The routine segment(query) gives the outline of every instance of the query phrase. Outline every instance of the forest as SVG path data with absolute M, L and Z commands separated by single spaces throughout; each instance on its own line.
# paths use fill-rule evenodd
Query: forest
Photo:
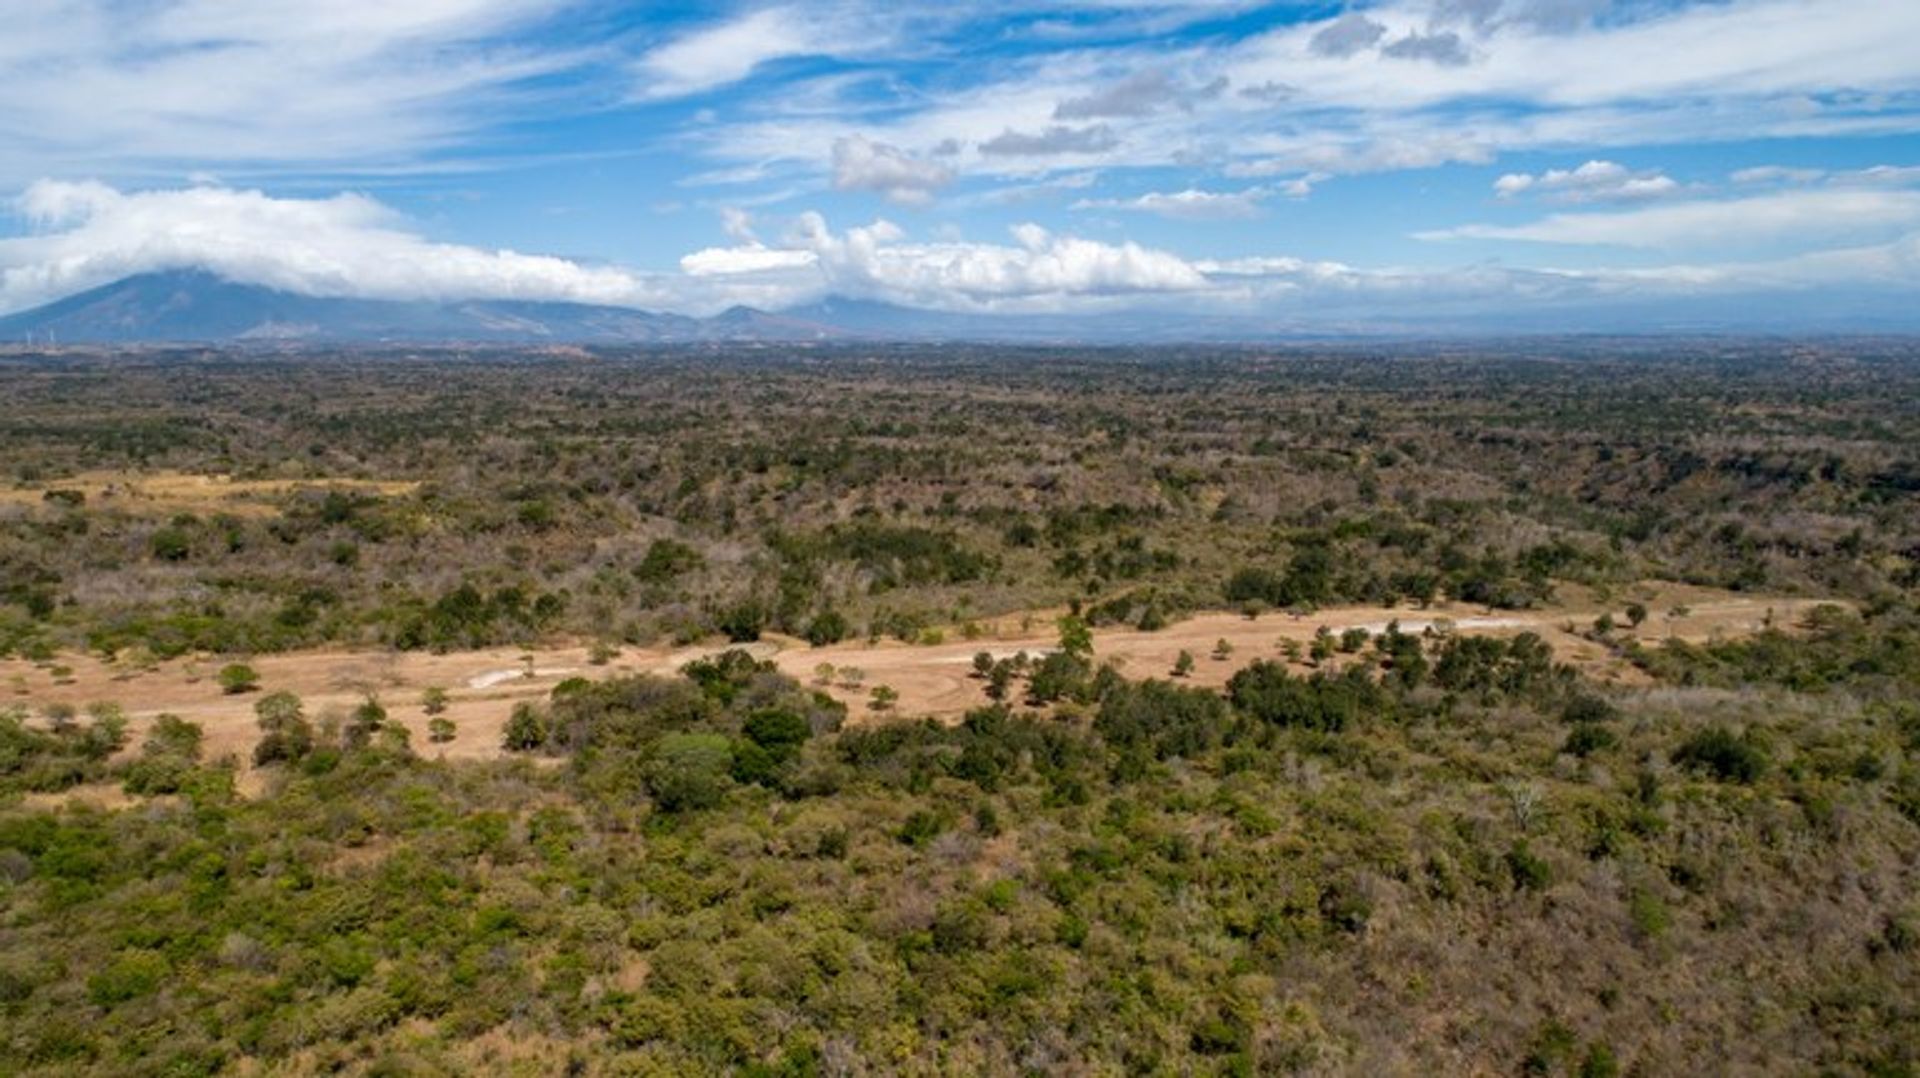
M 1597 1076 L 1708 1071 L 1902 1075 L 1920 1067 L 1920 348 L 1894 340 L 1567 339 L 1503 343 L 1123 350 L 854 345 L 501 352 L 139 350 L 0 358 L 0 951 L 0 1072 L 27 1074 L 1032 1074 L 1507 1073 Z M 324 701 L 275 673 L 318 654 L 432 662 L 567 645 L 595 658 L 507 699 L 484 752 L 464 753 L 478 690 L 349 685 Z M 961 646 L 968 704 L 949 713 L 799 656 L 915 655 Z M 1299 635 L 1270 649 L 1220 644 L 1163 666 L 1120 660 L 1122 637 L 1152 639 L 1209 616 Z M 207 715 L 157 709 L 147 685 L 190 667 Z M 1734 596 L 1765 618 L 1709 627 L 1678 595 Z M 207 716 L 233 714 L 247 729 L 238 755 Z M 1047 646 L 995 651 L 1008 623 Z

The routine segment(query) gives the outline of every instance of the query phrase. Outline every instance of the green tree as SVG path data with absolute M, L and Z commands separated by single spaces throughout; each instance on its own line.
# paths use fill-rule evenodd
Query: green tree
M 253 756 L 256 766 L 264 766 L 272 763 L 297 761 L 310 753 L 314 745 L 314 732 L 306 717 L 301 699 L 291 692 L 279 691 L 263 697 L 255 703 L 254 709 L 262 737 L 255 747 Z
M 1171 672 L 1173 677 L 1182 678 L 1190 676 L 1195 668 L 1195 658 L 1189 650 L 1182 649 L 1178 653 Z
M 1093 652 L 1093 641 L 1090 627 L 1082 618 L 1072 615 L 1066 615 L 1059 619 L 1059 650 L 1066 655 L 1078 658 L 1088 658 Z
M 364 748 L 371 744 L 388 717 L 385 709 L 376 696 L 369 694 L 353 711 L 343 732 L 345 747 L 352 749 Z
M 227 695 L 238 695 L 253 691 L 259 687 L 260 676 L 256 670 L 250 666 L 242 663 L 232 663 L 222 668 L 216 678 Z
M 503 732 L 503 747 L 510 752 L 530 752 L 545 745 L 547 735 L 546 724 L 538 709 L 532 703 L 523 701 L 514 706 Z
M 647 788 L 657 805 L 666 812 L 693 811 L 717 806 L 724 798 L 731 784 L 733 751 L 728 739 L 722 735 L 707 733 L 681 733 L 664 736 L 657 744 L 645 770 Z
M 845 616 L 836 610 L 829 609 L 815 616 L 807 625 L 806 638 L 811 646 L 819 647 L 836 643 L 846 638 L 851 630 Z
M 430 716 L 442 715 L 448 708 L 450 699 L 448 691 L 444 688 L 439 686 L 428 686 L 422 691 L 420 703 L 424 713 Z

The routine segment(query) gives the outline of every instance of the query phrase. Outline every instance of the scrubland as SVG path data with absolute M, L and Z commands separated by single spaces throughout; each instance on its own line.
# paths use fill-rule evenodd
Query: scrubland
M 1134 353 L 929 347 L 606 353 L 578 360 L 490 355 L 138 353 L 51 357 L 0 372 L 0 936 L 0 1069 L 21 1073 L 1674 1073 L 1688 1070 L 1908 1074 L 1920 1061 L 1920 357 L 1898 342 L 1560 341 L 1511 346 Z

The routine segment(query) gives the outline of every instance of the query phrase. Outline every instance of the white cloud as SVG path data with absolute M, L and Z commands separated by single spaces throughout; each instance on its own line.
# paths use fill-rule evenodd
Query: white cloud
M 1733 200 L 1687 202 L 1622 211 L 1555 214 L 1528 224 L 1505 226 L 1477 224 L 1417 233 L 1417 238 L 1433 240 L 1479 239 L 1660 249 L 1713 249 L 1756 246 L 1785 241 L 1804 243 L 1832 242 L 1867 233 L 1883 234 L 1920 225 L 1920 192 L 1858 189 L 1822 189 L 1785 192 Z
M 409 299 L 488 298 L 573 301 L 638 306 L 681 299 L 626 270 L 586 266 L 560 258 L 430 242 L 409 229 L 405 220 L 375 200 L 354 193 L 319 199 L 278 199 L 259 192 L 208 186 L 127 194 L 102 184 L 43 181 L 30 187 L 15 206 L 33 229 L 28 235 L 0 240 L 0 306 L 15 310 L 138 273 L 173 268 L 204 268 L 234 279 L 304 294 Z
M 1064 163 L 1047 159 L 1067 144 L 1105 169 L 1175 166 L 1241 176 L 1366 172 L 1485 162 L 1513 150 L 1689 144 L 1739 138 L 1920 132 L 1920 76 L 1906 43 L 1920 37 L 1920 5 L 1867 0 L 1731 0 L 1712 4 L 1615 6 L 1603 21 L 1591 0 L 1540 0 L 1455 6 L 1454 21 L 1443 26 L 1426 0 L 1386 0 L 1336 18 L 1278 26 L 1238 41 L 1206 41 L 1170 48 L 1157 45 L 1099 46 L 984 64 L 982 78 L 899 99 L 902 108 L 885 116 L 749 117 L 707 143 L 716 155 L 741 161 L 795 160 L 855 131 L 923 156 L 939 144 L 970 147 L 979 158 L 962 162 L 970 175 L 1023 180 Z M 1210 86 L 1221 80 L 1244 91 L 1184 101 L 1189 112 L 1155 102 L 1170 88 Z M 1111 125 L 1101 138 L 1061 123 L 1097 115 Z M 1443 63 L 1398 62 L 1382 55 L 1384 46 Z M 1632 193 L 1648 198 L 1665 185 L 1656 180 Z
M 944 165 L 916 158 L 893 146 L 854 135 L 834 141 L 832 156 L 833 182 L 836 189 L 874 191 L 895 202 L 920 206 L 930 201 L 935 192 L 949 184 L 954 177 L 953 170 Z
M 747 244 L 759 242 L 752 226 L 752 215 L 746 210 L 737 206 L 723 206 L 719 211 L 724 233 L 738 243 Z
M 1110 209 L 1148 213 L 1177 220 L 1200 221 L 1241 220 L 1261 216 L 1261 202 L 1272 193 L 1264 187 L 1253 187 L 1233 192 L 1218 192 L 1190 189 L 1173 192 L 1151 192 L 1129 199 L 1082 199 L 1072 204 L 1074 209 Z M 1311 186 L 1296 180 L 1298 195 L 1304 195 Z
M 1680 184 L 1658 171 L 1635 172 L 1615 162 L 1603 160 L 1591 160 L 1572 170 L 1549 170 L 1539 174 L 1511 173 L 1499 177 L 1492 186 L 1501 199 L 1509 199 L 1528 192 L 1567 202 L 1643 201 L 1673 196 L 1684 191 Z
M 683 256 L 679 263 L 683 272 L 693 277 L 721 277 L 801 269 L 814 266 L 817 260 L 812 252 L 767 247 L 756 242 L 733 247 L 703 249 Z
M 1762 166 L 1738 170 L 1728 177 L 1733 183 L 1744 185 L 1780 185 L 1803 186 L 1824 182 L 1836 186 L 1886 186 L 1895 187 L 1920 185 L 1920 166 L 1878 165 L 1856 170 L 1834 170 L 1802 167 Z
M 1017 246 L 961 242 L 909 243 L 898 228 L 884 221 L 834 234 L 820 215 L 807 212 L 797 222 L 793 241 L 814 254 L 833 292 L 932 307 L 990 307 L 997 301 L 1045 300 L 1051 303 L 1073 297 L 1197 291 L 1208 287 L 1204 275 L 1178 256 L 1129 242 L 1115 245 L 1053 233 L 1030 223 L 1014 228 Z
M 27 182 L 21 171 L 122 172 L 130 169 L 207 170 L 223 166 L 417 165 L 420 154 L 451 149 L 482 126 L 527 115 L 526 81 L 575 66 L 581 57 L 562 48 L 532 49 L 511 43 L 513 34 L 549 19 L 573 0 L 333 0 L 329 2 L 192 0 L 18 0 L 8 5 L 0 38 L 0 183 Z
M 642 80 L 641 97 L 657 99 L 690 95 L 742 80 L 762 64 L 777 59 L 832 51 L 831 42 L 818 33 L 822 25 L 796 8 L 771 6 L 688 34 L 646 53 L 638 65 Z
M 308 295 L 421 300 L 502 299 L 565 301 L 706 314 L 740 302 L 778 308 L 836 292 L 922 306 L 967 310 L 999 303 L 1062 304 L 1081 298 L 1205 290 L 1206 278 L 1180 257 L 1131 243 L 1106 244 L 1025 225 L 1017 230 L 1018 246 L 962 242 L 910 243 L 901 229 L 885 220 L 835 233 L 817 213 L 801 214 L 777 246 L 758 241 L 745 214 L 723 215 L 723 223 L 740 243 L 687 254 L 677 274 L 651 274 L 540 255 L 431 242 L 381 202 L 354 193 L 315 199 L 277 198 L 255 191 L 206 186 L 129 194 L 99 183 L 44 181 L 31 186 L 14 207 L 32 228 L 28 235 L 0 240 L 0 312 L 23 309 L 130 275 L 166 269 L 201 268 L 235 280 Z
M 1273 255 L 1225 260 L 1197 260 L 1131 242 L 1102 243 L 1023 222 L 1001 243 L 969 241 L 950 228 L 933 241 L 917 239 L 885 219 L 837 232 L 814 212 L 792 218 L 777 241 L 764 242 L 744 211 L 721 214 L 732 244 L 688 253 L 676 273 L 645 273 L 545 256 L 432 242 L 391 209 L 360 194 L 295 200 L 217 186 L 129 193 L 96 183 L 42 182 L 31 187 L 14 206 L 31 231 L 0 242 L 0 310 L 15 310 L 143 271 L 197 267 L 237 280 L 313 295 L 450 300 L 477 298 L 560 300 L 705 314 L 739 303 L 776 310 L 836 294 L 943 310 L 1087 312 L 1123 308 L 1251 314 L 1289 311 L 1308 322 L 1338 309 L 1355 318 L 1415 319 L 1436 311 L 1469 310 L 1523 314 L 1542 304 L 1602 304 L 1626 297 L 1739 296 L 1836 287 L 1910 289 L 1920 282 L 1920 192 L 1869 188 L 1818 189 L 1747 199 L 1551 217 L 1509 237 L 1560 243 L 1623 242 L 1646 247 L 1691 247 L 1700 235 L 1739 229 L 1765 236 L 1833 237 L 1827 248 L 1747 262 L 1686 261 L 1633 269 L 1520 268 L 1482 265 L 1443 269 L 1366 268 Z M 1857 243 L 1851 234 L 1892 230 L 1900 239 Z M 1479 236 L 1484 226 L 1452 233 Z
M 1920 184 L 1920 166 L 1896 166 L 1880 165 L 1864 169 L 1833 174 L 1833 182 L 1840 184 L 1903 186 Z
M 1735 171 L 1729 177 L 1733 183 L 1745 185 L 1774 184 L 1807 184 L 1816 182 L 1828 176 L 1827 170 L 1822 169 L 1779 166 L 1759 166 Z

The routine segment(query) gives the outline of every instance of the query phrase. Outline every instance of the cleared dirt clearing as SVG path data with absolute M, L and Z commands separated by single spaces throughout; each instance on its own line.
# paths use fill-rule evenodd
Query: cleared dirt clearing
M 259 788 L 247 762 L 258 736 L 252 704 L 261 693 L 284 690 L 299 694 L 313 719 L 341 716 L 369 695 L 377 696 L 393 721 L 408 727 L 415 751 L 424 756 L 473 759 L 499 756 L 502 730 L 515 702 L 543 698 L 565 677 L 603 678 L 634 673 L 671 674 L 693 659 L 727 649 L 718 645 L 677 650 L 628 648 L 608 664 L 593 665 L 586 645 L 524 649 L 504 647 L 443 654 L 420 652 L 313 652 L 263 656 L 249 663 L 261 674 L 261 692 L 227 696 L 215 678 L 226 658 L 182 659 L 135 670 L 77 654 L 50 663 L 0 662 L 0 702 L 25 705 L 37 714 L 48 705 L 114 702 L 126 708 L 135 747 L 154 716 L 169 711 L 204 727 L 208 759 L 230 754 L 242 761 L 242 790 Z M 1360 607 L 1327 609 L 1300 618 L 1277 612 L 1254 619 L 1231 613 L 1205 613 L 1156 632 L 1100 629 L 1094 633 L 1096 659 L 1116 661 L 1129 677 L 1166 677 L 1183 649 L 1197 660 L 1189 684 L 1216 687 L 1255 658 L 1280 658 L 1284 641 L 1309 642 L 1319 628 L 1381 630 L 1395 619 L 1407 633 L 1445 622 L 1456 632 L 1507 637 L 1527 630 L 1543 636 L 1559 657 L 1605 683 L 1645 684 L 1639 672 L 1580 635 L 1602 611 L 1614 613 L 1618 638 L 1704 640 L 1750 634 L 1769 624 L 1791 628 L 1823 600 L 1746 595 L 1673 585 L 1647 585 L 1600 604 L 1582 588 L 1561 587 L 1562 603 L 1539 611 L 1495 612 L 1462 604 L 1440 604 L 1427 610 Z M 886 685 L 900 694 L 892 715 L 952 718 L 987 702 L 982 682 L 969 675 L 976 652 L 1041 654 L 1057 644 L 1053 614 L 1040 613 L 988 623 L 980 636 L 928 646 L 889 642 L 811 648 L 792 638 L 771 637 L 746 648 L 809 686 L 821 664 L 861 671 L 860 685 L 848 688 L 837 679 L 827 690 L 847 704 L 854 723 L 887 720 L 867 706 L 872 687 Z M 443 745 L 430 742 L 420 693 L 430 685 L 446 689 L 457 736 Z M 1623 611 L 1629 600 L 1644 603 L 1650 615 L 1637 631 L 1626 629 Z M 1226 660 L 1210 657 L 1221 639 L 1233 648 Z

